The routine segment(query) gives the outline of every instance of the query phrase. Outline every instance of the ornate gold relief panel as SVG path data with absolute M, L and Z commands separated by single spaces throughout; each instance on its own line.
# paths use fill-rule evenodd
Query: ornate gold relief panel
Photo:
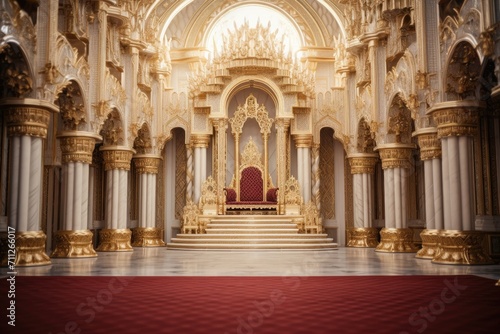
M 335 215 L 334 207 L 335 203 L 334 164 L 334 143 L 333 130 L 329 129 L 323 129 L 320 133 L 320 163 L 319 167 L 320 173 L 320 180 L 321 216 L 325 219 L 333 219 Z
M 176 129 L 174 134 L 176 159 L 175 163 L 176 167 L 175 174 L 175 219 L 182 219 L 183 209 L 186 204 L 186 179 L 187 165 L 186 148 L 184 134 L 184 130 Z

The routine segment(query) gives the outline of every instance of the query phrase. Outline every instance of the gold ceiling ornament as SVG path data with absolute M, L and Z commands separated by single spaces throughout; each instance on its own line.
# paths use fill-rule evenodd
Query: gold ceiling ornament
M 351 169 L 351 174 L 374 174 L 376 165 L 379 160 L 378 154 L 365 154 L 359 153 L 361 154 L 350 154 L 348 157 Z
M 149 154 L 137 154 L 132 158 L 136 168 L 136 172 L 139 174 L 158 174 L 160 164 L 162 159 L 161 157 Z
M 12 105 L 4 107 L 7 114 L 6 118 L 7 122 L 8 136 L 28 136 L 46 138 L 50 119 L 51 112 L 45 108 L 34 106 L 19 105 L 19 106 Z
M 117 169 L 122 170 L 129 171 L 132 158 L 135 151 L 126 147 L 110 146 L 104 146 L 100 148 L 102 153 L 105 167 L 105 171 Z
M 94 149 L 96 142 L 102 138 L 90 132 L 76 131 L 70 132 L 62 132 L 57 136 L 60 140 L 60 145 L 62 153 L 62 163 L 64 164 L 72 162 L 79 162 L 88 164 L 92 163 Z
M 431 109 L 427 113 L 432 116 L 437 125 L 437 132 L 438 138 L 453 136 L 475 136 L 478 130 L 479 120 L 479 112 L 482 107 L 482 105 L 476 101 L 452 101 L 437 104 Z
M 383 145 L 379 145 L 374 149 L 379 152 L 382 163 L 382 169 L 395 168 L 410 168 L 411 166 L 410 160 L 412 155 L 413 150 L 415 149 L 414 145 L 408 144 L 387 144 Z

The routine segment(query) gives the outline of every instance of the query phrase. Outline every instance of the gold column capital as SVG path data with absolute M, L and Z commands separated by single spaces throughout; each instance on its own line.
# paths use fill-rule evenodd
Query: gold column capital
M 478 130 L 479 118 L 479 113 L 483 106 L 480 102 L 465 100 L 463 101 L 455 101 L 440 103 L 432 108 L 426 113 L 432 115 L 432 116 L 437 125 L 437 134 L 438 138 L 453 136 L 474 136 Z
M 130 171 L 130 164 L 135 150 L 131 149 L 127 147 L 113 146 L 104 146 L 99 149 L 103 152 L 102 153 L 105 167 L 105 171 L 117 169 L 121 170 Z
M 421 160 L 429 160 L 434 159 L 441 158 L 442 153 L 441 146 L 441 142 L 439 138 L 438 139 L 437 128 L 422 128 L 412 134 L 417 137 L 418 143 L 420 150 L 420 156 Z
M 159 170 L 160 163 L 162 159 L 160 156 L 153 155 L 149 154 L 142 154 L 140 155 L 134 155 L 133 160 L 138 174 L 158 174 Z
M 210 140 L 211 135 L 209 134 L 192 134 L 191 136 L 191 140 L 193 147 L 206 148 L 208 147 Z
M 374 149 L 379 152 L 382 163 L 382 169 L 401 168 L 407 168 L 407 169 L 411 167 L 410 160 L 412 153 L 412 151 L 416 148 L 412 145 L 404 144 L 398 144 L 396 143 L 392 144 L 379 145 Z
M 313 140 L 313 136 L 310 134 L 294 134 L 293 137 L 295 141 L 295 144 L 297 148 L 309 148 L 312 146 Z
M 78 131 L 70 131 L 66 132 L 61 132 L 57 137 L 60 141 L 60 145 L 62 153 L 62 163 L 64 164 L 72 162 L 80 162 L 88 164 L 92 164 L 93 153 L 96 142 L 102 140 L 102 137 L 90 132 Z
M 0 106 L 5 110 L 6 114 L 7 131 L 9 137 L 16 136 L 29 136 L 33 137 L 46 138 L 51 114 L 52 113 L 57 111 L 57 106 L 41 100 L 31 99 L 7 99 L 0 102 Z
M 354 154 L 348 155 L 348 159 L 351 167 L 351 174 L 374 174 L 375 170 L 375 166 L 379 160 L 379 154 L 374 154 L 356 153 Z

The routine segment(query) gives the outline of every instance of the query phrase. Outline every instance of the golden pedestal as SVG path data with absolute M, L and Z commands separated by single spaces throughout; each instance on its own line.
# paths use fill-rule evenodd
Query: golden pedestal
M 73 231 L 58 231 L 55 237 L 56 241 L 56 246 L 54 250 L 51 255 L 51 257 L 56 258 L 80 258 L 97 257 L 97 254 L 93 248 L 92 240 L 93 238 L 93 233 L 89 230 L 77 230 Z
M 133 229 L 132 230 L 132 241 L 133 239 L 132 246 L 135 247 L 161 247 L 165 246 L 165 243 L 162 239 L 162 230 L 158 228 L 150 228 L 138 227 Z
M 421 259 L 428 259 L 432 260 L 436 255 L 439 248 L 438 246 L 439 240 L 439 236 L 440 230 L 434 229 L 424 229 L 420 234 L 422 241 L 422 248 L 416 253 L 416 258 Z
M 378 244 L 378 237 L 379 233 L 377 228 L 369 227 L 362 228 L 352 228 L 348 230 L 348 240 L 347 247 L 371 248 L 375 248 Z
M 479 231 L 442 230 L 439 234 L 439 248 L 437 253 L 431 263 L 462 265 L 480 265 L 493 264 L 492 260 L 486 253 L 483 247 L 484 234 Z
M 375 250 L 377 252 L 391 252 L 398 253 L 396 252 L 412 253 L 417 252 L 418 248 L 415 244 L 413 238 L 413 231 L 408 228 L 383 228 L 380 233 L 381 240 Z
M 27 232 L 17 232 L 15 242 L 16 255 L 15 264 L 16 267 L 39 266 L 52 264 L 49 257 L 45 252 L 46 242 L 46 234 L 42 231 L 29 231 Z
M 120 252 L 133 251 L 131 244 L 131 237 L 132 233 L 130 229 L 104 229 L 99 232 L 100 239 L 100 243 L 96 251 L 109 252 Z

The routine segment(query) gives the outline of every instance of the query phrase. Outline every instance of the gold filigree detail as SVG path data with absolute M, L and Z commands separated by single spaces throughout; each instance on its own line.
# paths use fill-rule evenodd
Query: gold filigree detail
M 417 138 L 420 150 L 420 159 L 424 161 L 425 160 L 429 160 L 434 159 L 441 158 L 442 153 L 441 146 L 441 142 L 437 135 L 437 131 L 432 133 L 419 134 Z
M 47 131 L 51 113 L 48 110 L 34 107 L 16 106 L 6 106 L 7 118 L 6 116 L 7 122 L 8 136 L 28 136 L 46 138 L 47 136 Z
M 165 242 L 162 240 L 163 230 L 159 228 L 152 228 L 139 227 L 132 229 L 132 247 L 161 247 L 165 246 Z
M 111 147 L 101 147 L 100 149 L 102 153 L 105 166 L 105 171 L 117 169 L 128 171 L 130 170 L 130 165 L 132 157 L 135 152 L 127 148 Z
M 93 136 L 85 136 L 76 132 L 74 133 L 70 133 L 68 134 L 64 133 L 58 136 L 61 141 L 60 145 L 62 153 L 62 164 L 73 162 L 80 162 L 88 164 L 92 164 L 93 154 L 97 137 Z
M 209 176 L 203 183 L 202 185 L 200 201 L 200 210 L 201 208 L 202 210 L 205 205 L 213 205 L 217 204 L 217 186 L 216 181 L 211 177 L 213 176 Z
M 286 205 L 302 205 L 303 201 L 302 197 L 300 193 L 300 188 L 297 178 L 296 180 L 293 175 L 285 182 L 284 200 Z
M 231 130 L 234 135 L 242 133 L 242 129 L 244 124 L 248 118 L 256 119 L 260 128 L 260 132 L 264 135 L 270 135 L 272 125 L 274 121 L 273 119 L 268 117 L 268 113 L 266 108 L 264 104 L 259 106 L 256 98 L 251 93 L 246 99 L 245 103 L 242 107 L 240 104 L 234 114 L 233 118 L 229 119 L 229 123 L 231 124 Z
M 62 118 L 65 129 L 72 130 L 77 130 L 80 124 L 86 123 L 86 118 L 83 101 L 80 90 L 76 83 L 72 82 L 61 90 L 55 103 L 60 107 L 60 114 Z
M 51 255 L 51 257 L 56 258 L 78 258 L 97 257 L 97 254 L 93 248 L 92 240 L 93 238 L 93 233 L 89 230 L 78 230 L 74 231 L 58 231 L 55 237 L 56 246 L 54 250 Z
M 113 146 L 118 145 L 122 145 L 124 141 L 122 123 L 118 111 L 114 110 L 108 114 L 108 117 L 104 123 L 101 133 L 103 137 L 105 145 L 109 145 Z
M 3 96 L 16 97 L 22 97 L 28 95 L 32 90 L 33 81 L 29 74 L 29 70 L 28 66 L 24 60 L 25 58 L 22 51 L 17 46 L 13 46 L 10 44 L 4 44 L 0 50 L 0 77 L 2 80 L 3 92 L 0 92 Z
M 241 161 L 240 171 L 248 166 L 254 166 L 258 167 L 261 171 L 261 173 L 263 169 L 261 153 L 260 152 L 252 137 L 250 137 L 248 142 L 245 146 L 244 150 L 241 156 L 242 162 Z
M 347 247 L 370 248 L 374 248 L 378 245 L 378 241 L 379 233 L 377 228 L 371 227 L 364 227 L 360 228 L 349 228 L 347 231 L 347 240 L 348 238 Z
M 374 249 L 378 252 L 396 252 L 413 253 L 417 252 L 418 248 L 415 244 L 413 238 L 413 231 L 408 228 L 383 228 L 380 233 L 380 237 L 381 239 L 379 245 Z
M 141 155 L 136 155 L 133 159 L 135 165 L 136 171 L 139 174 L 158 174 L 159 168 L 159 166 L 161 162 L 161 157 Z
M 437 130 L 438 138 L 441 138 L 451 136 L 475 136 L 478 127 L 479 119 L 479 113 L 476 107 L 461 107 L 459 106 L 455 107 L 437 109 L 431 113 L 437 125 Z
M 99 232 L 100 243 L 96 251 L 111 252 L 117 252 L 132 251 L 131 240 L 132 233 L 130 229 L 104 229 Z
M 438 248 L 439 242 L 439 236 L 440 230 L 432 229 L 424 229 L 420 234 L 422 242 L 422 248 L 416 253 L 416 258 L 423 259 L 433 259 L 436 255 L 438 251 L 439 247 Z
M 46 234 L 42 231 L 29 231 L 27 232 L 17 232 L 15 241 L 16 247 L 16 254 L 15 265 L 16 267 L 33 266 L 47 265 L 51 263 L 50 259 L 45 252 L 46 242 Z
M 323 227 L 322 220 L 319 216 L 318 210 L 315 204 L 311 200 L 307 204 L 303 204 L 301 210 L 304 217 L 304 232 L 307 233 L 311 232 L 312 233 L 319 234 L 323 233 Z
M 397 145 L 385 146 L 387 147 L 380 146 L 376 148 L 379 152 L 382 163 L 382 169 L 395 168 L 405 168 L 407 169 L 411 167 L 411 158 L 414 147 L 407 145 L 395 146 Z
M 432 260 L 433 263 L 459 265 L 478 265 L 491 264 L 493 263 L 492 259 L 488 256 L 483 248 L 484 233 L 480 231 L 442 230 L 439 234 L 438 249 L 437 253 Z
M 374 174 L 376 165 L 379 160 L 378 157 L 370 156 L 363 156 L 359 155 L 361 156 L 348 156 L 351 169 L 351 174 Z
M 198 221 L 198 217 L 200 213 L 198 206 L 193 202 L 190 199 L 183 210 L 182 224 L 181 229 L 182 233 L 192 233 L 196 234 L 200 232 L 199 227 Z

